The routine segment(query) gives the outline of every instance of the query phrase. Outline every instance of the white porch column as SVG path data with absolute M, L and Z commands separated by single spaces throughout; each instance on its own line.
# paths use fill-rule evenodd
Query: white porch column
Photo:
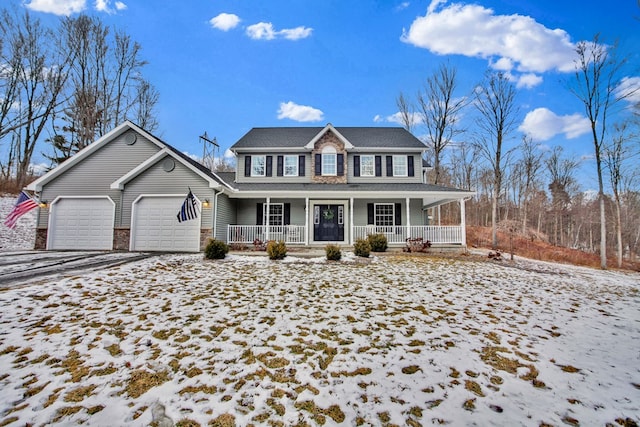
M 354 198 L 352 197 L 350 198 L 349 215 L 349 231 L 349 240 L 351 245 L 355 244 L 354 243 Z
M 309 232 L 310 234 L 309 225 L 309 214 L 310 216 L 309 207 L 309 197 L 305 198 L 305 234 L 304 241 L 305 245 L 308 245 L 309 241 Z
M 262 213 L 265 217 L 265 221 L 264 221 L 266 229 L 265 230 L 265 241 L 269 241 L 269 230 L 270 222 L 269 224 L 270 218 L 270 197 L 266 197 L 266 203 L 265 212 Z
M 461 238 L 462 242 L 461 242 L 463 246 L 466 246 L 466 215 L 465 206 L 466 206 L 464 197 L 460 199 L 461 219 Z
M 407 226 L 407 230 L 405 238 L 407 239 L 413 236 L 410 235 L 411 232 L 410 229 L 411 228 L 410 211 L 410 200 L 407 196 L 406 201 L 406 214 L 407 220 L 406 222 Z

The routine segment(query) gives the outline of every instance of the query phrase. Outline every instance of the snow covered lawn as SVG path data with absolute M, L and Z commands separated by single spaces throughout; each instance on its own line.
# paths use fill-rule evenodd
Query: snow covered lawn
M 495 263 L 461 259 L 385 256 L 368 263 L 307 261 L 271 262 L 266 257 L 230 256 L 224 261 L 204 261 L 200 255 L 168 255 L 111 269 L 0 293 L 0 425 L 84 424 L 94 426 L 131 426 L 162 425 L 167 417 L 180 426 L 315 425 L 563 425 L 618 425 L 640 420 L 640 274 L 608 272 L 528 261 Z

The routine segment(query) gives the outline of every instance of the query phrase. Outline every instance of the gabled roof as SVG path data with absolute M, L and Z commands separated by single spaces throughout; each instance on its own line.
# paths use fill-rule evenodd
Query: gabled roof
M 334 131 L 338 137 L 344 139 L 355 151 L 361 151 L 365 149 L 388 150 L 405 150 L 418 151 L 426 149 L 425 144 L 403 128 L 399 127 L 334 127 L 330 124 L 324 127 L 285 127 L 253 128 L 231 147 L 231 151 L 260 151 L 278 149 L 298 150 L 305 149 L 309 150 L 315 140 L 328 131 Z
M 119 185 L 124 182 L 143 171 L 160 158 L 168 154 L 201 176 L 209 182 L 211 187 L 215 188 L 222 184 L 228 187 L 228 185 L 213 172 L 204 166 L 135 124 L 129 121 L 126 121 L 118 126 L 59 165 L 27 186 L 28 190 L 37 192 L 41 191 L 43 186 L 64 173 L 111 141 L 129 130 L 133 130 L 141 135 L 160 148 L 162 155 L 158 153 L 113 183 Z

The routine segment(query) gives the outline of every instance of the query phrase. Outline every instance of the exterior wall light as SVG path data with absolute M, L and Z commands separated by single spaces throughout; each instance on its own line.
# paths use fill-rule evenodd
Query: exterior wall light
M 210 203 L 209 199 L 205 199 L 202 204 L 203 208 L 208 208 L 210 207 Z
M 48 207 L 48 201 L 46 200 L 41 200 L 39 203 L 39 207 L 42 209 L 47 209 Z

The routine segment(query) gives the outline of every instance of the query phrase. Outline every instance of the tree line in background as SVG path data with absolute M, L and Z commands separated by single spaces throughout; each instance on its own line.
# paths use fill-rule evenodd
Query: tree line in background
M 419 90 L 413 103 L 402 92 L 396 100 L 400 118 L 406 129 L 414 133 L 422 132 L 429 150 L 428 159 L 432 165 L 430 182 L 440 185 L 451 185 L 464 189 L 477 191 L 477 196 L 467 203 L 467 224 L 488 227 L 492 230 L 491 247 L 499 248 L 498 230 L 544 239 L 555 245 L 576 248 L 600 254 L 600 267 L 607 268 L 607 252 L 615 253 L 618 266 L 622 265 L 623 257 L 636 261 L 640 248 L 640 190 L 639 145 L 640 103 L 629 102 L 637 97 L 639 88 L 626 85 L 622 73 L 628 58 L 618 56 L 617 46 L 603 44 L 597 35 L 593 40 L 577 43 L 574 76 L 567 81 L 567 96 L 578 100 L 589 123 L 598 184 L 597 195 L 586 193 L 580 187 L 577 176 L 581 162 L 565 154 L 559 145 L 543 151 L 526 135 L 521 135 L 521 142 L 517 146 L 507 143 L 516 139 L 517 123 L 521 120 L 517 100 L 517 88 L 508 75 L 502 72 L 487 72 L 483 81 L 473 88 L 469 96 L 456 97 L 458 81 L 456 68 L 445 62 L 427 78 L 423 89 Z M 434 213 L 436 221 L 455 222 L 459 214 L 456 207 L 444 207 Z M 474 116 L 473 131 L 462 128 L 462 112 Z
M 25 9 L 0 9 L 0 153 L 0 180 L 15 181 L 15 188 L 22 188 L 31 173 L 31 160 L 38 142 L 44 140 L 51 144 L 53 154 L 46 156 L 54 167 L 128 118 L 149 131 L 158 128 L 154 109 L 159 97 L 158 91 L 141 73 L 146 62 L 140 58 L 141 46 L 123 31 L 108 27 L 98 18 L 85 15 L 63 18 L 53 27 L 48 27 Z

